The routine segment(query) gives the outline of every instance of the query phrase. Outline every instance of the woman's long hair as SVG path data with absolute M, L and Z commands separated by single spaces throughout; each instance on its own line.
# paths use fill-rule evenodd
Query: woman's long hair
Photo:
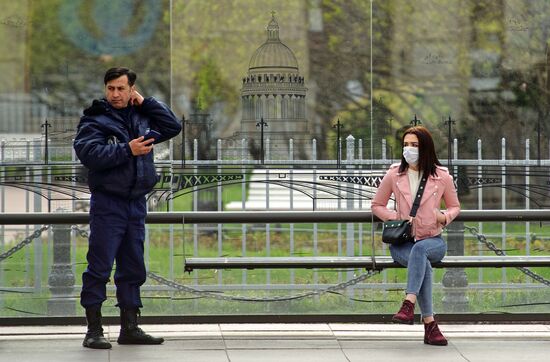
M 441 166 L 441 164 L 437 157 L 432 136 L 428 129 L 422 126 L 414 126 L 406 130 L 403 135 L 401 144 L 403 145 L 404 139 L 407 134 L 413 134 L 418 137 L 419 145 L 419 158 L 418 165 L 419 171 L 435 176 L 437 175 L 436 166 Z M 409 166 L 404 157 L 402 155 L 401 159 L 401 163 L 399 168 L 399 172 L 403 172 L 407 170 Z

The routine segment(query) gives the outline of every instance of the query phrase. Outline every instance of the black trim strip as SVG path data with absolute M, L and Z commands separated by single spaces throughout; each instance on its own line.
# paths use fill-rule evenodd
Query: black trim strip
M 271 315 L 258 314 L 254 315 L 188 315 L 140 316 L 140 324 L 213 324 L 236 323 L 391 323 L 392 314 L 320 314 L 294 315 L 290 314 L 280 315 Z M 550 324 L 550 313 L 482 313 L 478 314 L 440 314 L 436 315 L 438 322 L 452 324 L 469 324 L 473 323 L 492 324 Z M 35 326 L 58 325 L 86 325 L 86 321 L 83 317 L 18 317 L 0 318 L 0 326 Z M 116 325 L 120 323 L 119 317 L 111 316 L 103 316 L 104 325 Z

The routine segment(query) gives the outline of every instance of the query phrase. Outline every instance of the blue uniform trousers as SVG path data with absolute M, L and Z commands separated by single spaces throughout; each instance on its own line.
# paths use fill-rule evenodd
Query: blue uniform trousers
M 82 277 L 81 305 L 85 308 L 96 305 L 101 305 L 106 299 L 106 285 L 109 280 L 115 259 L 116 267 L 114 277 L 116 288 L 117 306 L 123 308 L 142 307 L 140 295 L 140 288 L 146 280 L 146 273 L 144 261 L 145 219 L 146 213 L 146 197 L 130 200 L 99 192 L 93 192 L 90 201 L 90 224 L 89 247 L 87 255 L 88 266 Z

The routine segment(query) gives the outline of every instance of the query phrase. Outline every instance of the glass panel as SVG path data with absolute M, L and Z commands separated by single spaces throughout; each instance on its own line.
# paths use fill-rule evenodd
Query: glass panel
M 408 126 L 421 123 L 433 133 L 438 158 L 454 175 L 463 210 L 549 209 L 548 32 L 550 11 L 548 1 L 417 1 L 313 0 L 303 1 L 243 0 L 221 1 L 153 0 L 89 1 L 67 0 L 0 1 L 0 73 L 0 212 L 89 212 L 89 198 L 85 172 L 71 147 L 81 112 L 104 93 L 102 78 L 107 68 L 124 64 L 138 72 L 138 91 L 167 103 L 182 120 L 183 134 L 154 148 L 160 181 L 147 199 L 149 211 L 322 211 L 367 210 L 385 169 L 402 158 L 401 135 Z M 185 260 L 192 257 L 242 257 L 389 256 L 388 247 L 380 241 L 381 226 L 371 219 L 361 223 L 184 224 L 148 224 L 144 243 L 149 279 L 143 287 L 144 315 L 161 315 L 287 313 L 294 314 L 345 313 L 359 314 L 392 313 L 399 307 L 406 281 L 405 269 L 389 269 L 356 284 L 352 281 L 366 271 L 359 269 L 311 269 L 200 270 L 184 273 Z M 82 272 L 86 266 L 88 226 L 0 225 L 0 259 L 0 316 L 82 315 L 79 299 Z M 548 313 L 548 287 L 515 269 L 467 268 L 435 271 L 434 300 L 436 312 L 475 312 Z M 451 255 L 494 255 L 487 247 L 493 245 L 511 255 L 548 255 L 549 221 L 537 222 L 453 222 L 444 234 Z M 105 314 L 117 315 L 114 283 L 109 283 Z M 353 285 L 333 293 L 326 289 L 351 280 Z M 548 268 L 533 269 L 548 280 Z M 492 244 L 482 244 L 481 232 Z

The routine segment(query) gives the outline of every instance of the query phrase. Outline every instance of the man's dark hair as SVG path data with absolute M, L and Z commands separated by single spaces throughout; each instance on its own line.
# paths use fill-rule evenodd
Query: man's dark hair
M 122 67 L 113 67 L 115 68 L 110 68 L 105 74 L 104 79 L 104 83 L 105 85 L 110 81 L 125 75 L 127 76 L 129 85 L 133 86 L 137 78 L 137 74 L 128 68 Z

